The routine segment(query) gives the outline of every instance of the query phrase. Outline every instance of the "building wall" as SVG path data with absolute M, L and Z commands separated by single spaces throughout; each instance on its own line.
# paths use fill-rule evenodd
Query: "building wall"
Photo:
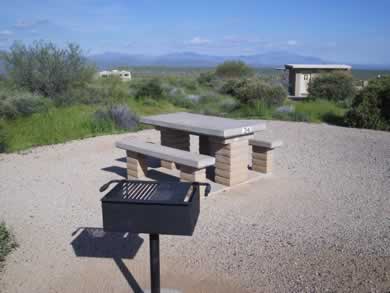
M 296 76 L 295 71 L 291 70 L 289 72 L 289 80 L 288 91 L 289 95 L 295 96 L 296 80 Z
M 325 69 L 289 69 L 289 94 L 295 96 L 300 97 L 304 97 L 308 95 L 308 89 L 310 81 L 317 77 L 322 73 L 338 71 L 350 72 L 349 70 L 341 69 L 336 69 L 338 70 L 332 69 L 333 70 Z

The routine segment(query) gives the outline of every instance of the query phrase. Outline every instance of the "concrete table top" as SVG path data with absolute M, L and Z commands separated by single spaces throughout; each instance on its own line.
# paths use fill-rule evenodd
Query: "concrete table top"
M 251 120 L 239 120 L 190 113 L 184 112 L 177 112 L 179 113 L 166 114 L 142 117 L 140 121 L 145 124 L 172 129 L 179 130 L 195 134 L 227 138 L 232 137 L 252 134 L 258 131 L 265 130 L 265 123 Z

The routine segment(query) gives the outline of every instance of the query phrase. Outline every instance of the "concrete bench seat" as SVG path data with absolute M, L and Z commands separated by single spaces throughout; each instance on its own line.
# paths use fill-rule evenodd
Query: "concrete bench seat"
M 153 157 L 164 161 L 173 162 L 179 166 L 181 180 L 186 181 L 204 181 L 206 177 L 206 172 L 205 168 L 215 164 L 215 158 L 210 156 L 197 154 L 191 152 L 138 140 L 132 138 L 129 138 L 116 142 L 116 147 L 127 151 L 127 171 L 128 177 L 139 178 L 146 175 L 148 166 L 147 167 L 146 157 Z
M 278 140 L 272 141 L 261 139 L 254 138 L 249 140 L 249 143 L 252 147 L 252 170 L 263 173 L 272 173 L 272 150 L 283 145 L 282 141 Z

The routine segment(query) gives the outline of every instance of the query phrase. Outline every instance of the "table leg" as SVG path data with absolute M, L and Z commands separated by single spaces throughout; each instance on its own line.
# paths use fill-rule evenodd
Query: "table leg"
M 203 135 L 199 135 L 199 152 L 200 154 L 209 155 L 210 153 L 210 145 L 209 141 L 208 136 Z
M 160 128 L 160 132 L 161 144 L 162 145 L 178 149 L 189 151 L 190 149 L 190 136 L 187 132 L 169 129 L 167 128 Z M 161 166 L 169 169 L 173 169 L 175 166 L 173 162 L 165 161 L 166 160 L 161 160 Z
M 199 135 L 199 153 L 202 154 L 212 156 L 214 156 L 214 154 L 211 154 L 211 147 L 209 139 L 209 136 L 203 135 Z M 210 166 L 206 168 L 206 178 L 211 179 L 209 180 L 215 181 L 215 166 Z
M 215 169 L 215 182 L 221 184 L 229 186 L 235 185 L 245 181 L 248 179 L 248 152 L 249 148 L 248 141 L 251 136 L 246 136 L 242 137 L 239 137 L 227 139 L 211 137 L 210 140 L 210 155 L 215 156 L 216 160 Z

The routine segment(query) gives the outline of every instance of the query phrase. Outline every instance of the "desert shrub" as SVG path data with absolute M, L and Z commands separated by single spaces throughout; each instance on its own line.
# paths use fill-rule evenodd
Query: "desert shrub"
M 233 96 L 238 97 L 239 89 L 246 86 L 249 82 L 251 80 L 247 79 L 230 79 L 224 82 L 219 90 L 220 93 L 229 95 Z
M 131 129 L 137 127 L 139 120 L 138 116 L 134 113 L 130 111 L 128 107 L 125 105 L 115 105 L 110 108 L 109 112 L 112 119 L 117 126 L 122 129 Z
M 198 83 L 196 79 L 189 77 L 182 77 L 172 76 L 168 78 L 167 79 L 167 80 L 169 84 L 174 86 L 177 88 L 182 88 L 186 89 L 190 91 L 195 91 L 198 87 Z
M 256 79 L 250 79 L 238 83 L 238 85 L 234 90 L 233 95 L 237 97 L 242 103 L 253 103 L 256 101 L 260 101 L 268 106 L 280 106 L 287 97 L 287 93 L 284 87 L 280 85 L 273 85 L 269 83 L 265 83 L 264 81 Z
M 344 101 L 348 105 L 350 105 L 352 100 L 356 93 L 351 74 L 339 72 L 329 73 L 321 74 L 310 82 L 308 89 L 309 94 L 309 98 L 316 99 L 326 99 L 336 101 Z
M 105 130 L 106 128 L 111 126 L 112 121 L 116 127 L 120 129 L 132 129 L 138 126 L 139 119 L 137 115 L 131 111 L 129 109 L 127 105 L 114 105 L 104 109 L 100 109 L 96 111 L 94 115 L 93 120 L 94 127 L 98 129 Z
M 15 248 L 17 247 L 17 244 L 14 238 L 14 237 L 3 222 L 1 222 L 0 225 L 0 265 L 1 267 L 2 263 L 7 255 L 8 254 Z
M 144 82 L 140 85 L 139 86 L 135 93 L 135 97 L 138 99 L 145 97 L 151 97 L 149 98 L 159 99 L 163 97 L 164 96 L 164 92 L 162 87 L 161 82 L 158 78 L 153 78 Z
M 370 81 L 367 87 L 362 90 L 354 99 L 351 109 L 347 112 L 345 120 L 348 125 L 355 127 L 377 129 L 390 129 L 390 77 L 386 77 Z
M 201 85 L 205 86 L 209 86 L 209 87 L 213 86 L 213 82 L 216 80 L 216 76 L 214 72 L 202 72 L 197 79 L 198 83 Z
M 213 93 L 207 93 L 199 98 L 199 99 L 195 105 L 194 109 L 198 112 L 206 114 L 217 115 L 228 113 L 232 111 L 238 107 L 238 101 L 232 97 L 212 94 Z
M 174 95 L 176 96 L 170 96 L 168 97 L 168 101 L 174 105 L 180 107 L 191 109 L 195 107 L 196 101 L 186 98 L 186 96 Z
M 98 79 L 85 85 L 84 87 L 72 89 L 62 96 L 66 99 L 77 101 L 84 104 L 95 104 L 102 103 L 108 105 L 112 105 L 120 103 L 124 103 L 130 96 L 130 89 L 128 83 L 121 81 L 119 77 L 115 76 L 111 76 L 104 79 Z
M 23 116 L 27 116 L 32 114 L 34 113 L 47 111 L 48 105 L 48 103 L 42 97 L 32 94 L 28 93 L 24 92 L 26 93 L 21 93 L 17 96 L 11 100 L 15 106 L 17 111 L 19 115 Z
M 0 119 L 13 119 L 19 116 L 15 105 L 8 99 L 3 99 L 5 100 L 0 100 Z
M 44 98 L 38 95 L 23 91 L 2 90 L 0 93 L 0 118 L 14 119 L 20 116 L 26 116 L 30 115 L 34 113 L 46 111 L 49 106 L 49 102 Z
M 67 103 L 68 101 L 64 98 L 64 94 L 74 88 L 82 87 L 91 80 L 95 72 L 94 68 L 88 64 L 87 59 L 83 57 L 82 52 L 79 46 L 75 44 L 70 44 L 65 48 L 56 47 L 51 41 L 47 43 L 40 41 L 28 46 L 18 43 L 14 43 L 8 53 L 4 54 L 5 67 L 9 78 L 19 86 L 32 92 L 36 92 L 51 98 L 58 103 Z
M 8 134 L 5 127 L 4 122 L 3 123 L 0 119 L 0 153 L 2 153 L 6 151 L 7 150 L 8 138 Z
M 232 98 L 225 98 L 220 101 L 219 105 L 222 112 L 227 113 L 231 112 L 239 107 L 239 103 L 236 99 Z
M 250 76 L 254 74 L 254 72 L 252 68 L 251 68 L 243 62 L 241 61 L 225 61 L 225 62 L 217 66 L 215 73 L 216 76 L 220 78 L 241 78 Z

